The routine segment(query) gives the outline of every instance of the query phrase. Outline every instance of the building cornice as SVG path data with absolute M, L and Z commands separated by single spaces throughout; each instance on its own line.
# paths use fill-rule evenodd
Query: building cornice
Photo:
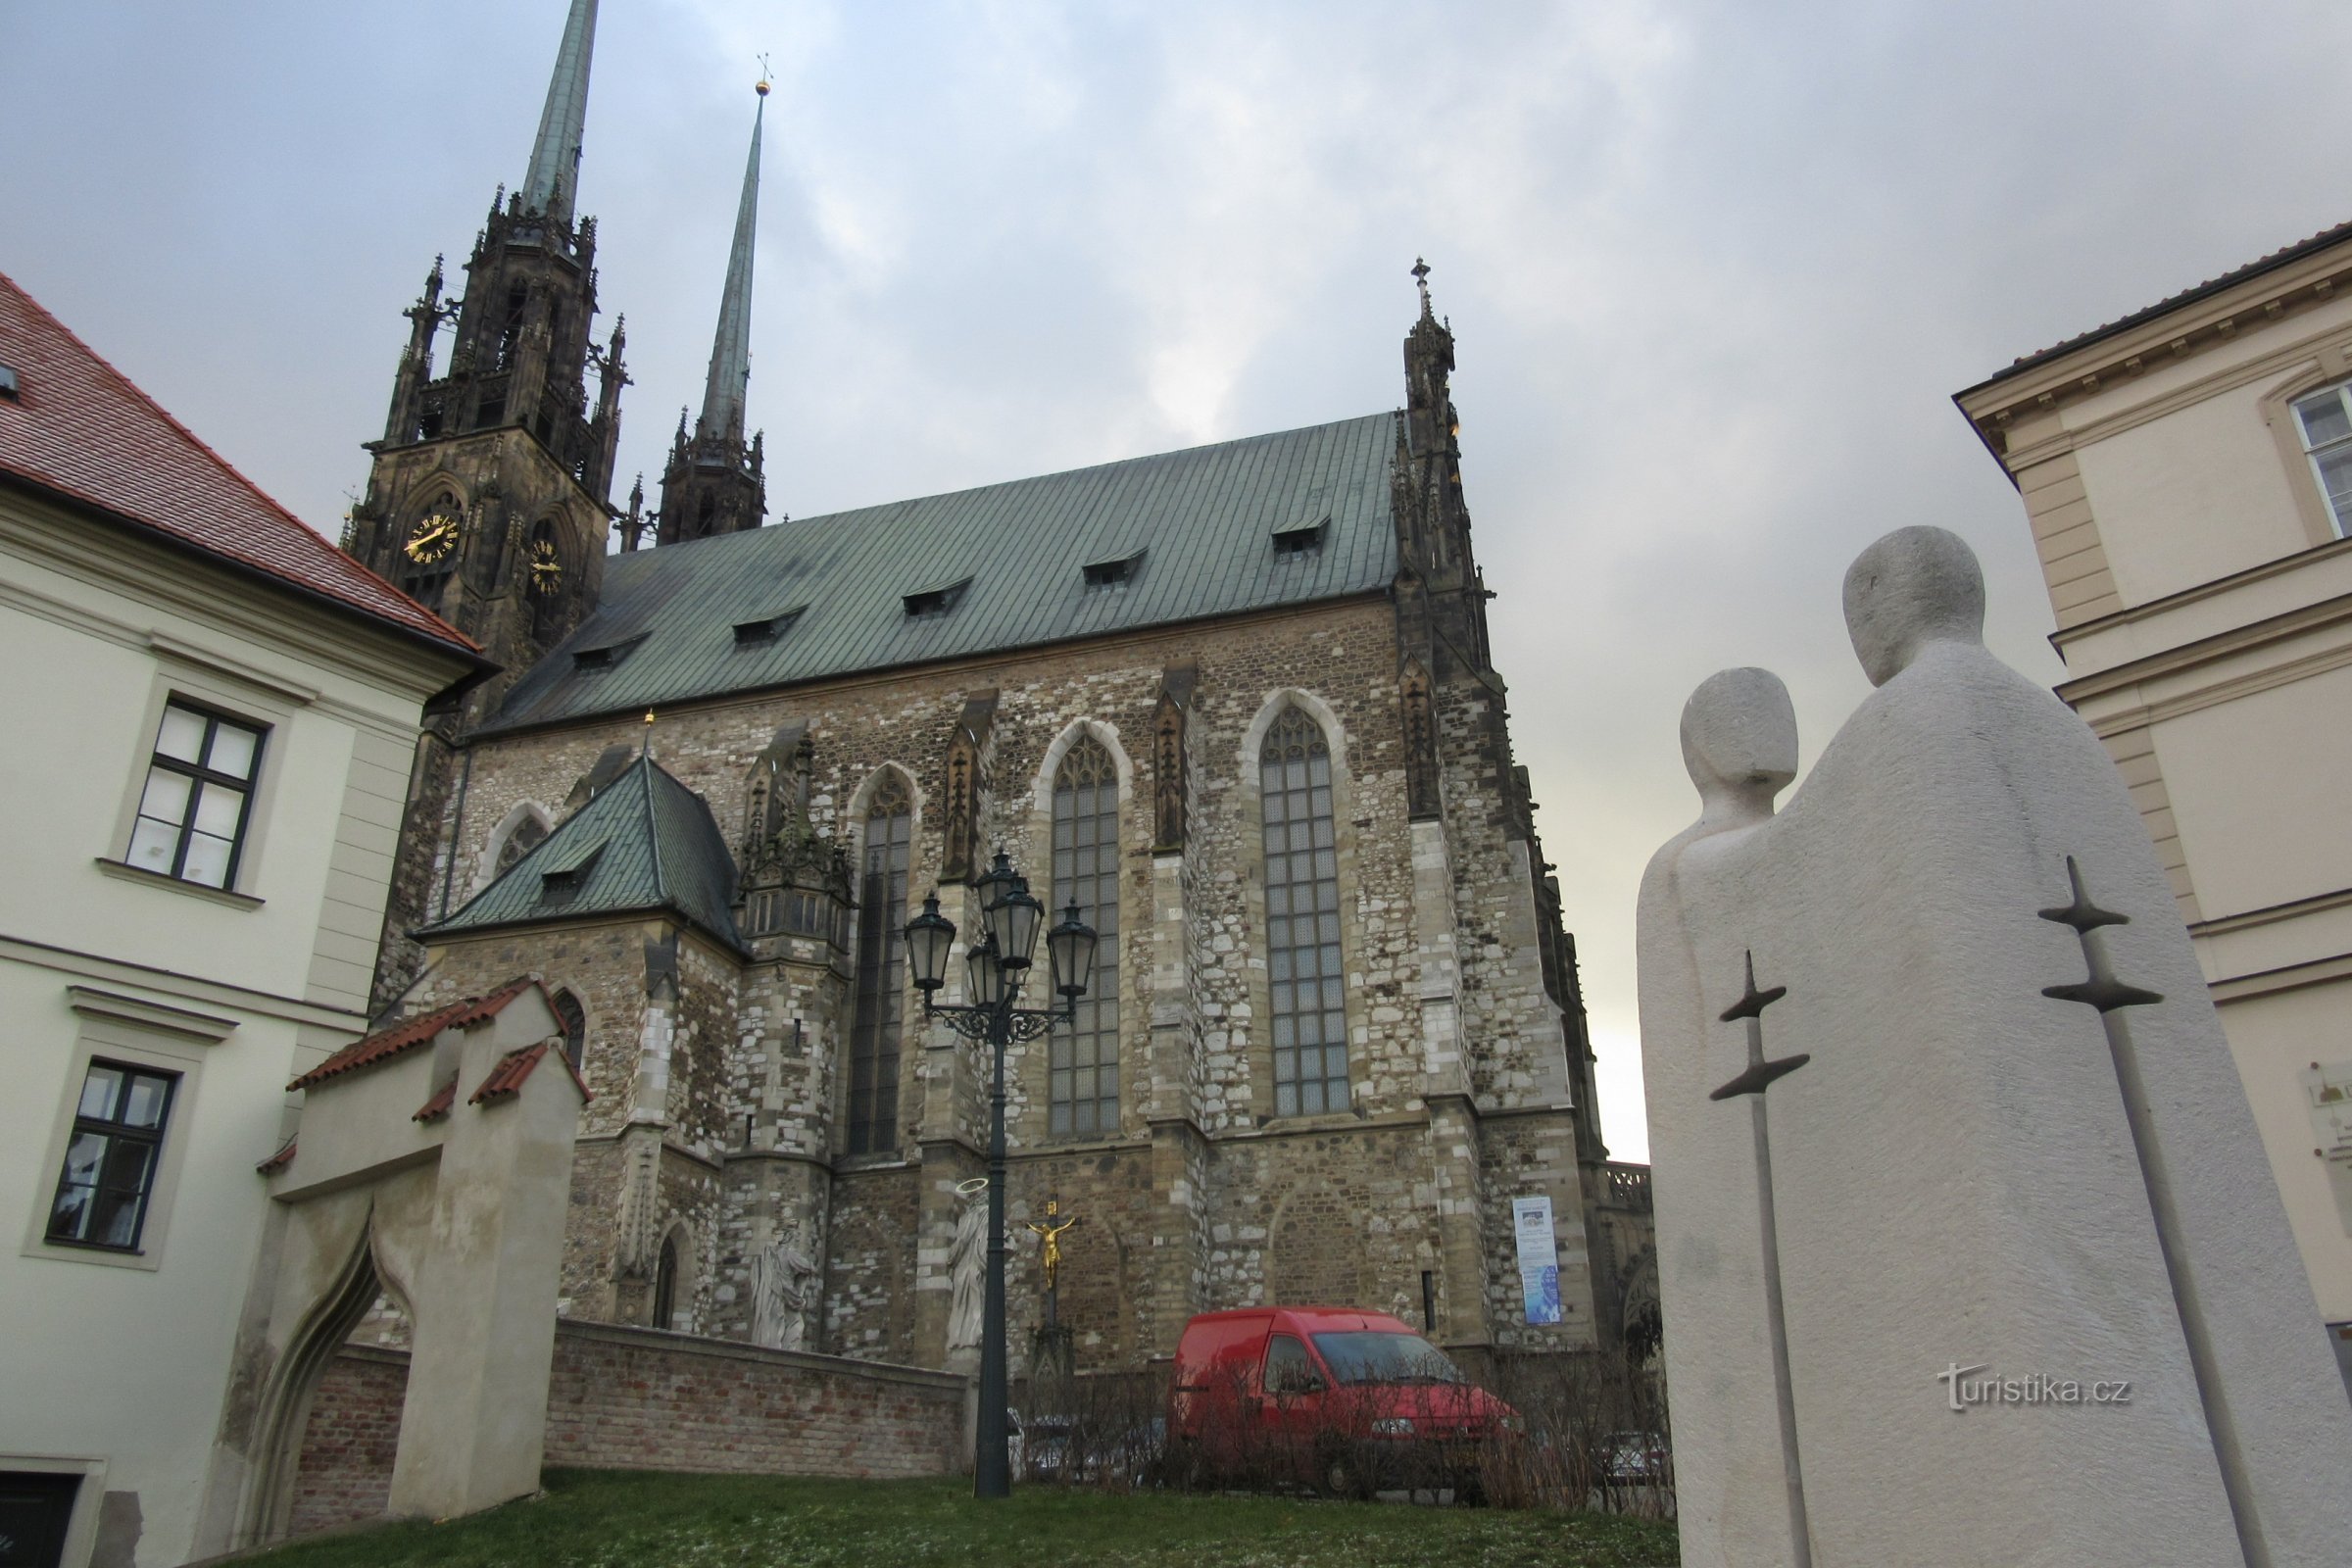
M 2193 290 L 2171 306 L 2156 308 L 2062 349 L 2029 357 L 2005 371 L 1953 395 L 1953 400 L 1994 457 L 2009 468 L 2006 433 L 2012 422 L 2080 402 L 2160 365 L 2190 358 L 2326 304 L 2352 287 L 2352 236 L 2347 236 L 2207 290 Z
M 104 512 L 13 483 L 0 487 L 0 547 L 17 552 L 43 569 L 214 628 L 297 662 L 311 663 L 418 704 L 477 679 L 495 666 L 453 646 L 424 640 L 341 606 L 145 528 L 117 522 Z M 163 647 L 202 654 L 216 664 L 235 657 L 40 593 L 21 582 L 0 582 L 0 600 L 90 635 L 151 652 Z M 339 705 L 346 716 L 382 720 Z M 283 688 L 287 678 L 279 675 L 261 683 Z

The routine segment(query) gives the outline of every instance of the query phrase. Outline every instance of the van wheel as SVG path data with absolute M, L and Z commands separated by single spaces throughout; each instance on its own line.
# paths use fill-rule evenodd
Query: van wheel
M 1319 1454 L 1316 1473 L 1318 1488 L 1327 1497 L 1363 1501 L 1371 1496 L 1368 1473 L 1360 1458 L 1348 1446 L 1334 1444 L 1324 1447 Z

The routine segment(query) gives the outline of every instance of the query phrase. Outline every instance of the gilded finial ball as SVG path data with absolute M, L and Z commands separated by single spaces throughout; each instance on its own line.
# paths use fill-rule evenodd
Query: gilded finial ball
M 648 725 L 652 725 L 656 720 L 656 714 L 654 710 L 650 709 L 645 713 L 643 722 Z
M 759 96 L 763 97 L 767 96 L 770 90 L 770 83 L 764 78 L 756 83 L 755 91 Z

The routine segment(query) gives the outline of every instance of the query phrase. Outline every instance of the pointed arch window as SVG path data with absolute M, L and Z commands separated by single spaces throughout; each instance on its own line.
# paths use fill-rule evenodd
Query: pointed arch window
M 1053 917 L 1073 902 L 1100 938 L 1090 991 L 1077 1003 L 1073 1023 L 1049 1035 L 1049 1128 L 1054 1135 L 1098 1135 L 1116 1131 L 1119 1111 L 1119 921 L 1118 783 L 1115 762 L 1107 749 L 1090 734 L 1072 744 L 1056 771 L 1053 799 Z
M 1348 1108 L 1349 1095 L 1331 763 L 1328 742 L 1318 722 L 1295 706 L 1283 711 L 1266 735 L 1260 757 L 1261 803 L 1276 1115 L 1316 1114 Z
M 898 1143 L 897 1105 L 906 988 L 905 927 L 912 815 L 912 796 L 903 776 L 894 769 L 883 773 L 868 804 L 858 896 L 858 985 L 851 1040 L 849 1083 L 849 1150 L 854 1154 L 895 1150 Z
M 524 817 L 514 826 L 501 846 L 495 860 L 494 875 L 503 875 L 547 838 L 550 830 L 544 820 L 534 814 Z
M 562 1028 L 564 1053 L 575 1072 L 581 1070 L 584 1062 L 585 1017 L 584 1008 L 573 993 L 565 989 L 557 991 L 551 1000 L 554 1011 Z
M 656 1273 L 651 1326 L 664 1330 L 673 1329 L 679 1269 L 679 1259 L 674 1236 L 664 1239 L 660 1250 Z

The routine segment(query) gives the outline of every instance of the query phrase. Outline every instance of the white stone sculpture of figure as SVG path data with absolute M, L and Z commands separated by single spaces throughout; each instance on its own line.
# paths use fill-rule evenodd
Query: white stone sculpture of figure
M 982 1339 L 984 1309 L 982 1270 L 986 1249 L 987 1204 L 985 1192 L 966 1195 L 957 1221 L 950 1257 L 951 1302 L 947 1341 L 950 1351 L 977 1348 Z
M 787 1227 L 772 1246 L 756 1255 L 753 1272 L 754 1343 L 773 1348 L 801 1349 L 806 1347 L 808 1318 L 816 1301 L 819 1271 L 797 1227 Z
M 1660 1294 L 1677 1462 L 1678 1516 L 1684 1555 L 1690 1561 L 1785 1568 L 1801 1560 L 1787 1507 L 1790 1456 L 1785 1451 L 1765 1311 L 1755 1160 L 1747 1130 L 1707 1099 L 1718 1083 L 1707 1049 L 1712 1015 L 1701 1009 L 1709 979 L 1743 971 L 1744 953 L 1719 939 L 1701 956 L 1683 917 L 1685 883 L 1704 881 L 1712 861 L 1772 813 L 1774 799 L 1797 772 L 1797 730 L 1786 685 L 1768 671 L 1745 667 L 1717 673 L 1694 690 L 1681 718 L 1685 763 L 1701 799 L 1701 817 L 1655 853 L 1641 887 L 1638 921 L 1642 1036 L 1653 1163 L 1653 1200 L 1660 1239 Z
M 2352 1422 L 2232 1060 L 2146 830 L 2106 752 L 2076 715 L 1984 649 L 1982 575 L 1963 541 L 1917 527 L 1883 538 L 1855 562 L 1844 586 L 1847 627 L 1876 692 L 1855 711 L 1780 814 L 1765 817 L 1772 764 L 1738 801 L 1739 760 L 1707 737 L 1772 731 L 1755 682 L 1703 689 L 1693 764 L 1708 813 L 1652 863 L 1642 906 L 1642 1000 L 1667 1360 L 1690 1568 L 1755 1563 L 2334 1564 L 2352 1531 Z M 1768 1280 L 1784 1283 L 1788 1423 L 1773 1383 Z M 1957 1409 L 1958 1372 L 2007 1381 L 2020 1401 Z M 2054 1406 L 2069 1383 L 2109 1385 L 2111 1403 Z M 1774 1463 L 1740 1467 L 1738 1448 L 1753 1439 Z M 1802 1515 L 1778 1470 L 1801 1471 Z

